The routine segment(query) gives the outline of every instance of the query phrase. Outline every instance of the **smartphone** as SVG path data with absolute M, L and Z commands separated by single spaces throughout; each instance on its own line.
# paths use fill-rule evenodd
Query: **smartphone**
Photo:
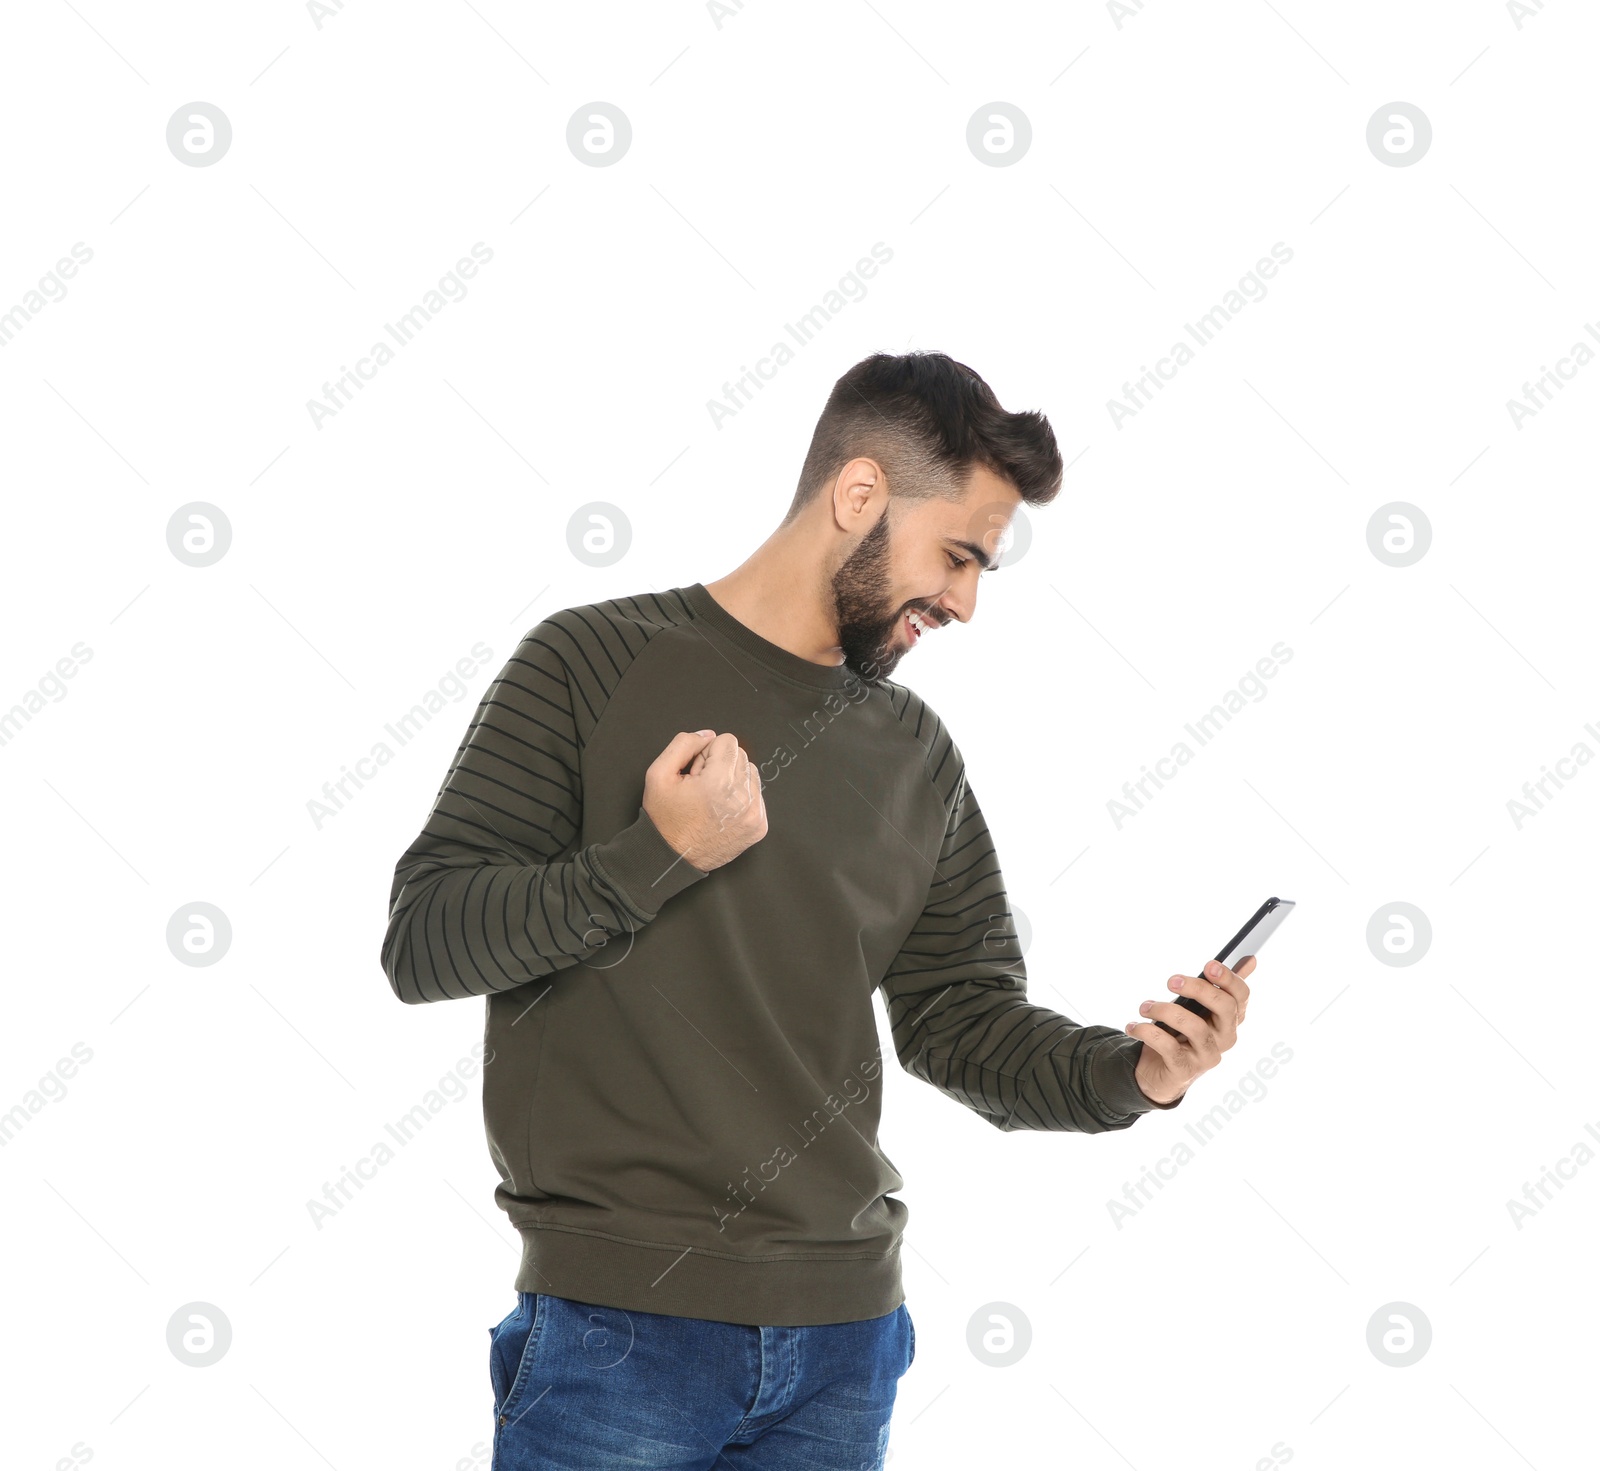
M 1246 958 L 1257 954 L 1260 948 L 1295 908 L 1295 902 L 1272 897 L 1267 900 L 1214 958 L 1223 965 L 1231 969 Z M 1175 998 L 1178 1004 L 1204 1018 L 1211 1014 L 1201 1003 L 1189 997 L 1180 996 Z M 1170 1034 L 1176 1036 L 1182 1035 L 1164 1023 L 1156 1022 Z

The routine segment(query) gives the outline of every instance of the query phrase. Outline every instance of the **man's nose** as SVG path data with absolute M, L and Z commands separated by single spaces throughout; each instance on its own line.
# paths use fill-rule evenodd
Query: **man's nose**
M 969 592 L 963 589 L 951 588 L 941 595 L 936 605 L 942 612 L 944 621 L 956 620 L 964 623 L 970 619 L 975 611 L 976 597 L 975 587 Z

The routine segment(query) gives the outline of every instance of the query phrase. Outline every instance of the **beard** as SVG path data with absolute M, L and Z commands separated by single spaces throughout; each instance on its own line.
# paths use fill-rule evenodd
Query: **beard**
M 874 684 L 892 674 L 904 651 L 894 648 L 892 640 L 903 610 L 893 607 L 885 597 L 889 560 L 889 514 L 887 509 L 832 576 L 832 587 L 839 642 L 846 666 L 867 684 Z

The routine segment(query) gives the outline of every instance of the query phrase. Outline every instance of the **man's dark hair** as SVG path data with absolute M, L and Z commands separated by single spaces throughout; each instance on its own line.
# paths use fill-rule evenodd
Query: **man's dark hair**
M 937 496 L 958 500 L 974 466 L 979 464 L 1016 487 L 1026 504 L 1043 507 L 1054 499 L 1062 482 L 1063 462 L 1047 418 L 1037 411 L 1007 412 L 978 373 L 940 352 L 916 352 L 902 355 L 876 354 L 859 362 L 838 379 L 817 422 L 795 495 L 784 521 L 787 525 L 851 459 L 868 456 L 884 466 L 892 494 L 922 501 Z

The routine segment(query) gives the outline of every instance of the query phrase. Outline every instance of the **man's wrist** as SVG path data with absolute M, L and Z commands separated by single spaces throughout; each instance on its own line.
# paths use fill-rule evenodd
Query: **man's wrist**
M 1094 1051 L 1089 1070 L 1089 1088 L 1107 1116 L 1122 1119 L 1169 1106 L 1157 1104 L 1144 1091 L 1135 1078 L 1143 1047 L 1142 1042 L 1124 1033 L 1108 1035 Z
M 1141 1075 L 1146 1057 L 1151 1055 L 1140 1046 L 1141 1051 L 1133 1073 L 1134 1083 L 1139 1092 L 1148 1102 L 1151 1108 L 1161 1110 L 1169 1110 L 1181 1103 L 1187 1092 L 1187 1086 L 1170 1099 L 1162 1100 L 1146 1089 Z

